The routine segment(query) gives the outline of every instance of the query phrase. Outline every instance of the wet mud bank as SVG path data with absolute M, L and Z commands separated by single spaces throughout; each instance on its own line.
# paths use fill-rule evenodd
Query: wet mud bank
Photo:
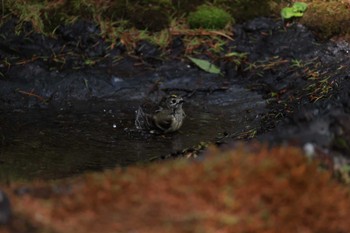
M 9 21 L 0 28 L 1 39 L 0 48 L 2 61 L 0 65 L 0 109 L 1 165 L 3 169 L 2 180 L 27 177 L 32 178 L 58 178 L 80 173 L 89 170 L 97 170 L 181 155 L 182 151 L 204 142 L 229 143 L 238 139 L 256 138 L 273 143 L 292 142 L 298 144 L 312 143 L 317 147 L 339 151 L 345 158 L 348 152 L 349 128 L 347 124 L 349 117 L 349 44 L 339 41 L 320 42 L 304 25 L 296 24 L 286 27 L 279 21 L 266 18 L 258 18 L 233 28 L 233 41 L 228 42 L 220 58 L 213 61 L 204 44 L 199 50 L 200 58 L 210 60 L 221 68 L 222 75 L 210 74 L 200 70 L 185 57 L 181 37 L 174 38 L 171 47 L 165 55 L 160 49 L 146 41 L 139 42 L 133 54 L 128 54 L 122 44 L 111 48 L 99 35 L 99 29 L 89 22 L 79 21 L 71 26 L 58 29 L 55 38 L 50 38 L 34 33 L 28 24 L 28 33 L 24 35 L 15 34 L 15 20 Z M 184 97 L 186 101 L 184 108 L 188 116 L 180 132 L 169 135 L 144 135 L 134 130 L 134 114 L 139 104 L 146 100 L 158 102 L 161 97 L 174 92 Z M 224 56 L 233 51 L 240 56 Z M 33 160 L 37 161 L 35 166 L 30 165 Z

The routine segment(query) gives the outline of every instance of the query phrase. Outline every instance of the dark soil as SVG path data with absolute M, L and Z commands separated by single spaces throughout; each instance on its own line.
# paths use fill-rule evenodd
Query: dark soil
M 259 18 L 233 27 L 234 40 L 227 43 L 220 59 L 214 60 L 221 68 L 223 75 L 210 74 L 200 70 L 184 57 L 184 49 L 181 36 L 174 38 L 170 48 L 164 53 L 156 46 L 146 41 L 139 42 L 134 52 L 128 53 L 120 42 L 113 48 L 99 36 L 98 26 L 86 21 L 77 21 L 74 25 L 58 28 L 54 39 L 33 32 L 31 25 L 27 24 L 20 35 L 15 32 L 16 19 L 8 20 L 0 29 L 0 73 L 0 109 L 1 115 L 0 136 L 2 140 L 1 151 L 5 151 L 17 142 L 22 145 L 39 126 L 44 128 L 33 134 L 42 145 L 53 139 L 45 129 L 60 127 L 66 129 L 69 122 L 71 131 L 60 132 L 59 142 L 53 147 L 71 148 L 65 139 L 81 142 L 82 147 L 74 148 L 78 151 L 87 144 L 86 138 L 107 142 L 108 146 L 102 146 L 101 154 L 105 153 L 107 147 L 119 151 L 115 138 L 122 138 L 123 142 L 129 141 L 128 147 L 135 151 L 134 140 L 147 141 L 148 146 L 155 142 L 160 142 L 155 146 L 166 145 L 164 149 L 155 154 L 147 151 L 143 145 L 134 159 L 130 159 L 124 150 L 120 160 L 111 162 L 105 156 L 106 162 L 99 162 L 92 170 L 140 161 L 169 157 L 167 154 L 178 156 L 204 141 L 218 143 L 226 143 L 235 140 L 257 137 L 261 140 L 275 144 L 286 142 L 301 145 L 311 145 L 316 149 L 337 151 L 347 163 L 350 135 L 348 123 L 349 117 L 349 46 L 346 42 L 338 41 L 319 42 L 312 33 L 302 25 L 296 23 L 286 27 L 281 21 L 267 18 Z M 163 96 L 170 93 L 180 94 L 186 99 L 189 118 L 179 134 L 167 137 L 140 135 L 133 131 L 134 110 L 145 100 L 157 101 Z M 103 111 L 110 111 L 118 113 L 121 129 L 117 132 L 111 130 L 112 120 L 103 117 Z M 63 175 L 51 175 L 51 179 L 91 170 L 91 166 L 78 166 Z M 238 63 L 223 57 L 230 52 L 247 53 L 246 57 Z M 198 51 L 202 59 L 213 60 L 204 44 Z M 169 143 L 174 144 L 176 137 L 182 142 L 172 147 Z M 57 117 L 66 123 L 62 126 L 57 123 Z M 7 159 L 1 158 L 3 164 L 9 163 Z M 76 119 L 82 119 L 87 124 L 82 124 Z M 45 173 L 33 177 L 43 178 Z M 22 154 L 29 150 L 23 147 Z M 89 122 L 95 125 L 89 129 Z

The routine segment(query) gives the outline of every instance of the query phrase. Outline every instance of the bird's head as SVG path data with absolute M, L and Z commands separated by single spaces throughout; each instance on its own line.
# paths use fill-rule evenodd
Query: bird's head
M 179 109 L 183 106 L 182 105 L 184 102 L 183 98 L 180 96 L 174 95 L 174 94 L 163 98 L 160 103 L 160 106 L 167 109 Z

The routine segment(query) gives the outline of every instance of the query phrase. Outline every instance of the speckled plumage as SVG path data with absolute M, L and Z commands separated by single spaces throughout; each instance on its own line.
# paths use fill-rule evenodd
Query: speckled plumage
M 158 109 L 151 114 L 149 113 L 145 113 L 141 105 L 136 112 L 136 117 L 135 124 L 136 128 L 144 130 L 157 130 L 166 133 L 174 132 L 180 129 L 183 123 L 183 121 L 186 115 L 182 107 L 183 101 L 182 97 L 174 95 L 170 95 L 162 99 L 158 105 Z

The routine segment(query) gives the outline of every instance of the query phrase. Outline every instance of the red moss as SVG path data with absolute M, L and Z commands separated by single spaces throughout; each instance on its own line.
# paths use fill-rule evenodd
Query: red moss
M 301 154 L 299 150 L 291 148 L 260 149 L 253 153 L 242 150 L 220 151 L 212 147 L 206 160 L 202 162 L 178 161 L 153 165 L 146 167 L 133 167 L 123 171 L 118 169 L 100 174 L 91 174 L 72 182 L 73 190 L 71 194 L 56 195 L 49 199 L 31 196 L 19 197 L 12 197 L 16 212 L 26 216 L 33 223 L 40 224 L 57 232 L 214 232 L 331 232 L 349 232 L 350 201 L 348 189 L 332 181 L 329 173 L 320 171 L 315 163 L 309 163 Z

